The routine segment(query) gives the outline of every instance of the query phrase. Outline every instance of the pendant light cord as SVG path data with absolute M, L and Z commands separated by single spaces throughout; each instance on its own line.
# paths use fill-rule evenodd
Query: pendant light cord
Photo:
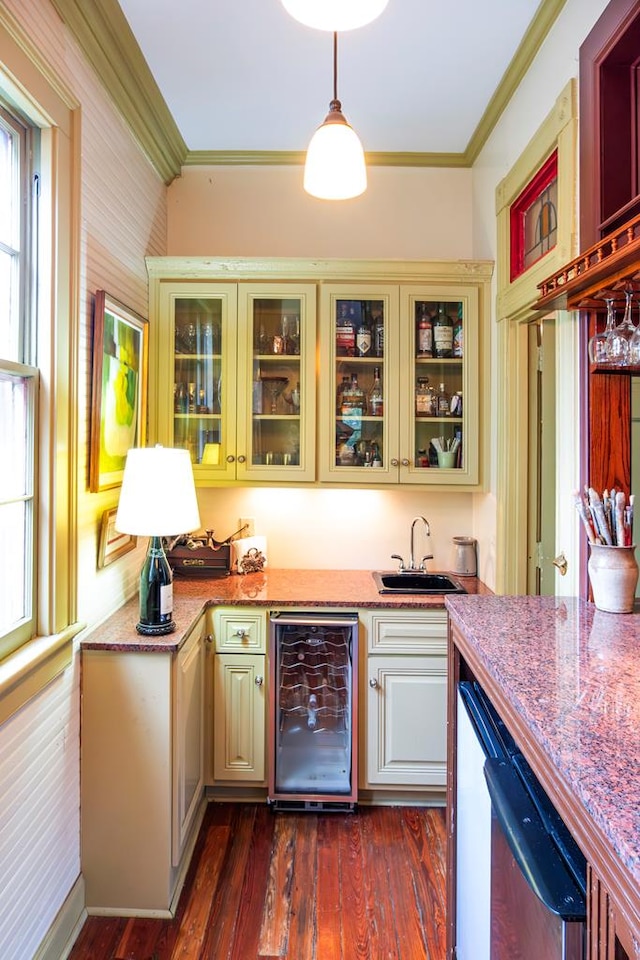
M 338 101 L 337 86 L 337 32 L 334 31 L 333 36 L 333 83 L 334 87 L 333 96 L 334 101 Z

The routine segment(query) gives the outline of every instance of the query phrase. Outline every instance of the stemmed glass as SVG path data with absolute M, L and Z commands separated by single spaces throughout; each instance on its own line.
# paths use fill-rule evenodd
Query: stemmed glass
M 628 287 L 625 291 L 625 308 L 622 322 L 615 328 L 609 342 L 609 350 L 613 364 L 622 366 L 627 365 L 630 361 L 630 342 L 636 329 L 631 319 L 631 307 L 633 296 L 633 290 Z
M 600 366 L 611 365 L 612 361 L 609 352 L 609 346 L 615 327 L 614 297 L 607 297 L 605 301 L 607 310 L 606 319 L 606 325 L 604 330 L 596 333 L 589 339 L 588 348 L 589 359 L 592 364 L 596 364 Z
M 288 378 L 275 376 L 273 377 L 263 377 L 262 381 L 266 387 L 269 393 L 271 402 L 270 407 L 270 411 L 273 416 L 277 413 L 277 402 L 279 397 L 288 383 Z

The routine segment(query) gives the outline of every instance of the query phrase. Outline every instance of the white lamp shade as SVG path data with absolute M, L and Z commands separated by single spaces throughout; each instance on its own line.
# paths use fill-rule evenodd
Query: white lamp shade
M 304 175 L 304 188 L 309 194 L 322 199 L 342 200 L 358 196 L 366 190 L 367 178 L 363 147 L 357 134 L 347 122 L 333 122 L 324 123 L 317 129 L 312 138 L 307 151 Z
M 170 536 L 195 531 L 200 525 L 200 521 L 191 461 L 188 451 L 158 446 L 150 448 L 133 448 L 128 450 L 115 525 L 116 531 L 141 536 Z
M 376 19 L 387 6 L 388 0 L 282 0 L 283 5 L 289 14 L 300 22 L 313 28 L 335 32 L 342 32 L 362 26 Z

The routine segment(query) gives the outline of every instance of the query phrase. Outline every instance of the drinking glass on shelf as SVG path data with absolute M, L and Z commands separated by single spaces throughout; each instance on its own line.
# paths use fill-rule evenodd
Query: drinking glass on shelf
M 598 332 L 597 329 L 595 333 L 590 339 L 588 345 L 588 352 L 590 362 L 601 366 L 612 365 L 609 353 L 609 347 L 610 339 L 614 331 L 615 325 L 614 298 L 610 297 L 605 300 L 607 309 L 605 330 Z
M 625 291 L 625 308 L 622 322 L 615 328 L 609 343 L 609 348 L 613 357 L 614 353 L 619 359 L 613 361 L 618 365 L 626 365 L 629 363 L 630 347 L 630 342 L 636 329 L 631 319 L 631 315 L 633 292 L 630 288 Z

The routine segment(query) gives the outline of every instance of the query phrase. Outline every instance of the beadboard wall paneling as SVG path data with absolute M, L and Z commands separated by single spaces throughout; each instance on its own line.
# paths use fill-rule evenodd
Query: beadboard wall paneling
M 91 391 L 93 296 L 101 287 L 144 316 L 149 316 L 145 256 L 166 254 L 166 189 L 113 107 L 110 99 L 48 0 L 2 0 L 2 7 L 15 20 L 29 43 L 79 102 L 80 156 L 80 222 L 77 305 L 80 320 L 78 335 L 78 429 L 79 433 L 78 482 L 78 617 L 90 625 L 102 620 L 135 590 L 145 545 L 99 572 L 96 564 L 102 511 L 117 504 L 118 490 L 92 495 L 87 488 Z M 0 939 L 0 957 L 4 960 L 32 960 L 80 874 L 79 799 L 80 736 L 79 658 L 77 645 L 72 667 L 0 728 Z
M 79 667 L 75 657 L 75 665 L 54 681 L 36 698 L 6 722 L 0 730 L 0 829 L 2 836 L 0 859 L 0 956 L 5 960 L 25 960 L 32 958 L 80 872 L 78 832 L 79 780 L 78 748 L 79 734 Z

